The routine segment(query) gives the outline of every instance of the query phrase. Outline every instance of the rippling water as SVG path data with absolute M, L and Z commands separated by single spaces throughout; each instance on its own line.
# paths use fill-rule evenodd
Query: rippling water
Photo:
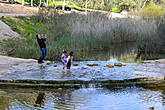
M 89 88 L 71 89 L 59 90 L 61 89 L 43 90 L 22 89 L 14 90 L 9 90 L 11 89 L 4 90 L 0 90 L 0 103 L 1 101 L 0 109 L 3 110 L 7 109 L 12 110 L 28 110 L 32 109 L 45 110 L 149 110 L 150 106 L 155 108 L 155 110 L 164 110 L 165 106 L 165 92 L 164 90 L 158 91 L 160 90 L 151 90 L 140 88 L 132 87 L 128 87 L 126 88 Z

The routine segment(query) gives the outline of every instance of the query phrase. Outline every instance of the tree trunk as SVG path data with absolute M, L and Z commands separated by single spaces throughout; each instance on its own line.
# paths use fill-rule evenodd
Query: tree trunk
M 46 0 L 46 4 L 48 7 L 48 0 Z
M 65 8 L 65 0 L 63 2 L 63 11 Z
M 55 0 L 53 0 L 53 6 L 55 9 Z
M 31 0 L 31 7 L 33 7 L 33 0 Z
M 105 2 L 106 1 L 102 0 L 101 5 L 104 6 Z
M 87 10 L 88 0 L 86 0 L 85 10 L 86 8 L 85 12 L 87 13 Z
M 22 0 L 22 7 L 24 4 L 24 0 Z
M 40 1 L 39 6 L 41 6 L 41 0 Z

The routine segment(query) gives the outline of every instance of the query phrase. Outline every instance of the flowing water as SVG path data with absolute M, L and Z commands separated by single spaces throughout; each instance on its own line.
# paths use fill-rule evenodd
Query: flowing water
M 135 83 L 141 83 L 136 81 L 128 82 L 131 84 L 126 85 L 126 82 L 121 82 L 139 78 L 161 77 L 164 81 L 165 73 L 163 68 L 165 65 L 163 64 L 159 65 L 159 66 L 155 63 L 144 63 L 128 62 L 135 58 L 134 56 L 136 51 L 132 46 L 127 46 L 122 48 L 119 46 L 121 48 L 113 47 L 111 51 L 106 51 L 99 53 L 100 51 L 88 54 L 87 58 L 92 59 L 97 59 L 97 61 L 82 61 L 80 62 L 74 61 L 73 64 L 78 64 L 78 66 L 72 66 L 70 72 L 62 73 L 62 66 L 61 62 L 52 62 L 49 64 L 45 63 L 43 67 L 35 66 L 30 64 L 25 66 L 21 65 L 16 66 L 25 68 L 21 70 L 19 69 L 12 73 L 7 73 L 0 75 L 0 110 L 40 110 L 150 110 L 150 107 L 154 107 L 155 110 L 165 110 L 165 88 L 161 87 L 148 88 L 140 86 L 136 86 Z M 116 66 L 112 68 L 107 67 L 106 64 L 113 64 L 116 63 L 121 63 L 125 65 L 120 67 Z M 109 86 L 114 82 L 112 81 L 116 81 L 115 86 Z M 88 66 L 88 64 L 97 64 L 97 66 Z M 61 84 L 61 85 L 57 87 L 56 83 Z M 104 81 L 107 83 L 98 82 L 99 81 Z M 125 62 L 120 59 L 125 59 Z M 78 84 L 78 87 L 74 86 Z

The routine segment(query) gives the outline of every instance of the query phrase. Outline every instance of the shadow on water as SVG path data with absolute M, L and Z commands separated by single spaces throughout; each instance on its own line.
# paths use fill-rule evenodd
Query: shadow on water
M 126 62 L 137 62 L 139 60 L 151 60 L 163 58 L 165 57 L 165 52 L 163 48 L 158 46 L 154 42 L 148 41 L 149 42 L 145 41 L 143 42 L 137 43 L 139 42 L 133 43 L 134 42 L 122 43 L 110 44 L 110 47 L 106 48 L 107 47 L 100 49 L 101 48 L 96 48 L 92 50 L 86 52 L 82 52 L 81 60 L 88 60 L 86 61 L 93 60 L 108 60 L 114 58 L 118 59 L 120 62 L 120 60 Z
M 138 44 L 134 43 L 123 43 L 125 44 L 121 43 L 123 44 L 111 44 L 111 46 L 107 48 L 106 47 L 102 49 L 98 48 L 96 48 L 92 50 L 85 52 L 80 53 L 82 54 L 81 60 L 88 60 L 86 61 L 92 60 L 96 61 L 97 60 L 102 60 L 106 61 L 112 59 L 110 58 L 114 58 L 121 59 L 121 57 L 129 55 L 133 55 L 134 59 L 132 60 L 135 60 L 137 52 L 138 52 L 137 46 L 136 45 Z M 129 60 L 129 57 L 128 57 L 124 60 Z
M 37 98 L 35 102 L 35 107 L 41 107 L 43 105 L 44 101 L 45 94 L 46 93 L 42 92 L 39 91 Z

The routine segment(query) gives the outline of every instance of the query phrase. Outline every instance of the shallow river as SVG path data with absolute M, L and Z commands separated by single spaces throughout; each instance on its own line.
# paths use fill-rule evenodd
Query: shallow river
M 31 64 L 26 65 L 20 64 L 12 65 L 17 67 L 16 72 L 1 74 L 0 77 L 0 110 L 150 110 L 151 107 L 154 107 L 154 110 L 165 110 L 165 88 L 161 87 L 156 87 L 151 89 L 147 88 L 138 87 L 133 84 L 129 86 L 124 86 L 125 82 L 119 82 L 123 84 L 123 86 L 117 86 L 117 84 L 114 86 L 107 86 L 111 84 L 110 82 L 106 83 L 106 86 L 98 86 L 102 83 L 97 84 L 94 82 L 99 81 L 110 81 L 118 80 L 122 81 L 137 78 L 162 77 L 164 81 L 165 73 L 165 64 L 147 63 L 128 63 L 122 62 L 119 58 L 111 57 L 110 56 L 127 56 L 127 59 L 131 59 L 131 53 L 135 49 L 131 49 L 125 53 L 124 49 L 116 50 L 119 52 L 121 51 L 122 54 L 117 55 L 117 53 L 110 52 L 110 54 L 105 53 L 101 52 L 102 55 L 98 54 L 92 54 L 99 59 L 102 58 L 103 61 L 86 61 L 78 62 L 74 61 L 73 64 L 78 64 L 78 66 L 72 66 L 70 72 L 62 73 L 62 66 L 61 62 L 52 62 L 49 64 L 45 63 L 43 67 L 41 67 Z M 70 83 L 70 84 L 65 83 L 65 87 L 57 87 L 51 86 L 60 81 L 74 81 L 74 85 L 78 84 L 81 85 L 77 88 Z M 40 86 L 36 88 L 32 87 L 28 87 L 29 82 L 26 82 L 30 80 L 30 84 L 34 81 L 42 81 L 42 83 L 39 83 Z M 110 68 L 105 65 L 108 64 L 113 64 L 115 63 L 121 63 L 125 65 L 121 67 L 114 66 L 114 68 Z M 45 84 L 44 81 L 53 81 L 51 83 L 52 85 L 45 88 L 39 88 Z M 89 66 L 86 64 L 98 64 L 98 66 Z M 89 81 L 88 86 L 84 84 L 85 81 Z M 104 60 L 103 56 L 108 56 Z M 22 86 L 15 87 L 17 84 Z M 80 84 L 79 81 L 83 81 Z M 91 59 L 89 55 L 88 58 Z M 26 86 L 26 90 L 24 86 Z M 3 81 L 6 80 L 6 82 Z M 92 81 L 92 83 L 89 82 Z

